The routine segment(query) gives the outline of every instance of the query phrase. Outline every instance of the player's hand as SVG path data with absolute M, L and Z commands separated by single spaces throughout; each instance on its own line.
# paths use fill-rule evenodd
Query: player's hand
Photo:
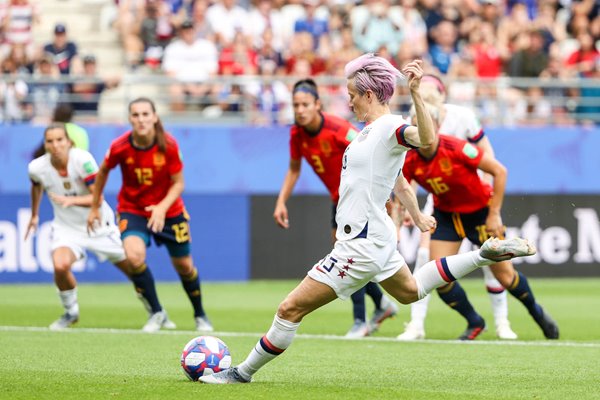
M 30 233 L 32 233 L 36 231 L 39 223 L 39 216 L 37 215 L 32 215 L 31 217 L 25 233 L 24 240 L 28 240 L 26 239 L 28 238 Z
M 428 231 L 432 232 L 436 229 L 437 223 L 437 222 L 433 216 L 427 215 L 420 213 L 420 217 L 415 220 L 415 224 L 421 231 L 422 232 L 428 232 Z
M 501 217 L 499 213 L 489 213 L 486 222 L 486 232 L 490 237 L 494 237 L 503 238 L 505 229 L 504 225 L 503 225 Z
M 282 228 L 287 229 L 289 228 L 289 220 L 287 206 L 286 208 L 285 204 L 277 203 L 273 216 L 276 223 L 276 224 Z
M 48 195 L 51 200 L 57 204 L 65 208 L 72 206 L 75 204 L 74 199 L 73 197 L 60 195 L 50 192 L 49 191 Z
M 151 212 L 151 214 L 147 224 L 147 226 L 152 232 L 157 233 L 162 231 L 165 225 L 166 214 L 166 210 L 162 207 L 157 205 L 146 206 L 145 210 Z
M 88 234 L 89 234 L 94 232 L 96 227 L 100 226 L 101 217 L 99 208 L 91 207 L 90 210 L 87 221 L 87 230 Z
M 410 62 L 403 67 L 401 72 L 407 77 L 409 89 L 415 91 L 419 89 L 421 79 L 424 73 L 422 66 L 423 61 L 417 59 Z

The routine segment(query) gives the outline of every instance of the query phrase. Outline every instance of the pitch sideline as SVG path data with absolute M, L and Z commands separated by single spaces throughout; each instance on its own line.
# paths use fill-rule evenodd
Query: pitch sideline
M 349 339 L 342 336 L 332 335 L 302 334 L 297 334 L 295 339 L 306 340 L 329 340 L 348 341 L 350 340 L 368 342 L 394 342 L 400 344 L 409 343 L 413 343 L 437 345 L 450 345 L 484 346 L 488 345 L 497 346 L 520 346 L 543 347 L 564 347 L 587 348 L 600 348 L 600 343 L 560 341 L 514 341 L 486 340 L 474 341 L 444 340 L 429 339 L 414 341 L 399 341 L 391 337 L 367 337 L 359 339 Z M 132 334 L 155 335 L 199 335 L 201 332 L 189 330 L 164 330 L 153 333 L 146 333 L 136 329 L 94 328 L 72 328 L 59 331 L 52 331 L 46 327 L 22 326 L 0 326 L 0 332 L 50 332 L 59 334 L 64 333 L 74 334 L 81 333 L 106 334 Z M 258 338 L 262 336 L 262 333 L 241 332 L 211 332 L 210 335 L 222 337 L 247 337 Z

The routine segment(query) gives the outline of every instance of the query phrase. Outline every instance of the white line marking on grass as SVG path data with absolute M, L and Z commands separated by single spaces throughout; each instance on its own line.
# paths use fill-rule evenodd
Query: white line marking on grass
M 373 342 L 384 342 L 407 343 L 453 345 L 479 345 L 510 346 L 553 347 L 599 348 L 600 348 L 600 343 L 594 342 L 553 341 L 511 341 L 489 340 L 462 341 L 458 340 L 438 340 L 432 339 L 412 341 L 399 341 L 391 337 L 367 337 L 359 339 L 349 339 L 342 336 L 332 335 L 302 334 L 297 334 L 296 339 L 315 340 L 331 340 Z M 0 332 L 46 332 L 75 334 L 80 333 L 105 334 L 129 334 L 152 335 L 174 335 L 197 336 L 202 334 L 202 332 L 187 330 L 163 330 L 153 333 L 146 333 L 136 329 L 94 328 L 70 328 L 59 331 L 53 331 L 46 327 L 22 326 L 0 326 Z M 240 332 L 211 332 L 206 334 L 215 336 L 226 337 L 244 337 L 259 338 L 263 336 L 263 333 Z

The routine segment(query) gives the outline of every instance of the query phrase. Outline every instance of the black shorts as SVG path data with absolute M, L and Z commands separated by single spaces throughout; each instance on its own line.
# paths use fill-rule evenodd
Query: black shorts
M 472 213 L 459 213 L 445 212 L 434 208 L 434 216 L 437 222 L 437 226 L 435 231 L 431 237 L 432 240 L 448 241 L 458 242 L 463 240 L 466 236 L 473 244 L 480 245 L 484 243 L 489 237 L 486 230 L 486 221 L 488 214 L 488 206 Z
M 151 244 L 150 237 L 152 237 L 157 246 L 165 245 L 171 257 L 183 257 L 190 254 L 190 243 L 191 239 L 189 225 L 189 217 L 186 211 L 174 217 L 165 219 L 165 225 L 162 231 L 157 233 L 152 232 L 147 226 L 148 220 L 146 217 L 130 213 L 120 213 L 118 217 L 118 221 L 122 239 L 124 239 L 128 236 L 134 235 L 140 237 L 148 248 Z

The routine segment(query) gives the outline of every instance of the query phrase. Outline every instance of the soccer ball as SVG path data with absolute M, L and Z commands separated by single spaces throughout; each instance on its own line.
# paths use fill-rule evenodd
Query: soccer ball
M 186 376 L 193 381 L 197 381 L 202 375 L 209 375 L 230 368 L 232 360 L 229 350 L 226 344 L 218 338 L 211 336 L 199 336 L 189 341 L 184 348 L 181 357 L 181 365 Z

